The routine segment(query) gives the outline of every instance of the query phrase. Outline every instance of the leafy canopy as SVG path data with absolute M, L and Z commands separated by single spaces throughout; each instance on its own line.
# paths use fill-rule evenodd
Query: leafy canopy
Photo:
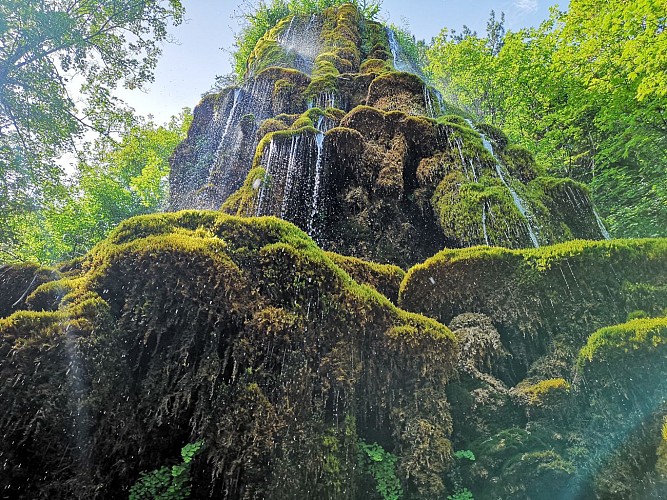
M 49 188 L 58 182 L 62 170 L 52 161 L 62 153 L 75 150 L 75 141 L 90 129 L 106 134 L 127 125 L 130 115 L 111 94 L 120 81 L 127 87 L 135 88 L 152 79 L 161 43 L 166 40 L 168 23 L 180 23 L 184 10 L 179 0 L 4 0 L 0 4 L 0 215 L 0 224 L 5 229 L 8 215 L 40 205 L 49 193 Z M 0 233 L 2 241 L 11 235 Z
M 178 144 L 184 139 L 192 119 L 190 111 L 186 109 L 165 126 L 157 126 L 150 121 L 136 123 L 117 142 L 109 139 L 101 139 L 95 143 L 94 152 L 89 159 L 78 164 L 78 172 L 73 183 L 52 189 L 52 193 L 38 210 L 18 212 L 12 215 L 9 220 L 16 234 L 21 235 L 13 242 L 0 242 L 0 261 L 36 261 L 42 263 L 52 263 L 80 256 L 102 239 L 119 223 L 129 217 L 156 212 L 166 205 L 168 194 L 169 158 Z

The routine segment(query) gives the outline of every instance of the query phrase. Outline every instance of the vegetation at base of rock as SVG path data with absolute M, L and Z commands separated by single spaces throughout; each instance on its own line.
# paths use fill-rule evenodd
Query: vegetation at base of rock
M 398 456 L 384 450 L 381 446 L 376 443 L 369 444 L 362 440 L 359 440 L 358 445 L 359 450 L 358 455 L 358 461 L 362 474 L 369 474 L 375 482 L 375 488 L 383 500 L 400 500 L 403 496 L 403 492 L 400 480 L 397 475 L 396 466 Z
M 191 463 L 194 457 L 200 452 L 203 442 L 199 441 L 185 445 L 181 451 L 182 463 L 169 467 L 165 466 L 147 473 L 141 473 L 140 478 L 130 489 L 129 494 L 129 500 L 151 499 L 172 500 L 189 498 L 191 493 L 190 476 Z

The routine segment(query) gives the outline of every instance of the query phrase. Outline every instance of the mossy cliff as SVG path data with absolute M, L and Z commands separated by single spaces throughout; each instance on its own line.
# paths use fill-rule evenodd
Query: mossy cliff
M 49 270 L 32 264 L 0 267 L 0 495 L 4 498 L 124 498 L 143 472 L 180 464 L 179 451 L 189 443 L 204 443 L 189 467 L 193 498 L 256 499 L 439 499 L 464 497 L 466 487 L 477 498 L 665 498 L 667 494 L 667 240 L 608 240 L 584 187 L 571 179 L 548 177 L 527 151 L 510 143 L 502 131 L 458 115 L 417 75 L 396 70 L 407 67 L 390 29 L 362 17 L 353 5 L 344 5 L 311 15 L 287 17 L 268 30 L 250 55 L 244 84 L 205 97 L 196 109 L 192 127 L 171 161 L 171 208 L 213 208 L 218 211 L 190 210 L 129 219 L 84 257 Z
M 666 410 L 667 372 L 665 342 L 667 331 L 667 240 L 575 241 L 538 249 L 520 250 L 481 247 L 444 251 L 408 271 L 401 285 L 399 305 L 405 309 L 426 314 L 450 326 L 460 342 L 457 376 L 449 382 L 446 391 L 452 408 L 454 448 L 471 450 L 478 459 L 472 464 L 459 465 L 453 477 L 473 491 L 475 498 L 650 498 L 661 498 L 667 491 L 667 477 L 658 458 L 665 454 L 661 431 Z
M 244 84 L 206 97 L 196 109 L 191 131 L 172 159 L 171 208 L 219 208 L 236 215 L 274 215 L 295 223 L 328 250 L 405 267 L 421 262 L 445 246 L 457 248 L 483 244 L 516 248 L 551 244 L 578 238 L 602 239 L 602 234 L 585 187 L 571 180 L 546 177 L 527 151 L 509 143 L 502 131 L 447 113 L 448 105 L 420 76 L 393 68 L 394 62 L 406 59 L 390 29 L 365 18 L 350 4 L 306 16 L 294 15 L 281 20 L 260 39 L 250 57 Z M 322 120 L 323 113 L 335 118 Z
M 455 339 L 447 328 L 428 318 L 399 310 L 372 288 L 357 283 L 336 262 L 379 287 L 396 290 L 401 271 L 323 253 L 307 235 L 288 223 L 272 218 L 240 219 L 213 212 L 182 212 L 133 219 L 123 224 L 87 256 L 78 275 L 42 285 L 31 293 L 49 308 L 19 311 L 0 321 L 0 378 L 3 472 L 0 477 L 2 494 L 14 498 L 120 498 L 141 472 L 163 466 L 186 443 L 203 440 L 206 447 L 192 466 L 195 497 L 229 498 L 353 498 L 365 496 L 368 482 L 356 468 L 358 438 L 377 443 L 398 456 L 397 473 L 406 491 L 427 499 L 444 493 L 444 473 L 452 462 L 448 404 L 442 388 L 454 371 Z

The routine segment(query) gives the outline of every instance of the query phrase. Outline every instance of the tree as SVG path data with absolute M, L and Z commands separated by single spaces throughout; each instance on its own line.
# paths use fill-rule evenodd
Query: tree
M 41 209 L 13 214 L 10 220 L 20 236 L 12 245 L 0 245 L 0 260 L 29 260 L 44 263 L 54 263 L 82 255 L 103 238 L 120 222 L 128 217 L 156 212 L 166 205 L 168 194 L 169 159 L 177 145 L 184 139 L 192 119 L 191 111 L 186 109 L 177 117 L 173 117 L 169 124 L 159 127 L 149 121 L 136 124 L 127 131 L 119 141 L 106 138 L 99 139 L 93 148 L 94 152 L 89 159 L 79 164 L 75 182 L 57 188 L 57 192 L 50 192 Z
M 447 97 L 482 120 L 503 127 L 511 139 L 527 147 L 552 174 L 568 176 L 587 183 L 613 235 L 620 237 L 657 236 L 666 235 L 667 205 L 667 20 L 663 1 L 653 0 L 623 1 L 573 0 L 567 13 L 552 10 L 551 17 L 536 28 L 505 33 L 492 15 L 487 27 L 486 39 L 471 33 L 464 37 L 448 37 L 445 30 L 428 51 L 430 72 Z
M 118 126 L 128 124 L 129 115 L 112 95 L 112 91 L 120 81 L 128 88 L 138 87 L 153 78 L 153 71 L 160 51 L 159 44 L 167 38 L 167 23 L 180 23 L 183 13 L 180 0 L 3 0 L 0 4 L 0 215 L 0 226 L 7 228 L 7 217 L 17 211 L 33 209 L 44 201 L 45 187 L 57 183 L 62 172 L 53 159 L 65 152 L 75 150 L 75 140 L 89 129 L 108 135 Z M 11 235 L 0 233 L 1 240 L 6 241 Z

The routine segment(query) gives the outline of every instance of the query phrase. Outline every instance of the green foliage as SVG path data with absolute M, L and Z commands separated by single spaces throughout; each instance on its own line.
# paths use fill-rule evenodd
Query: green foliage
M 235 74 L 238 80 L 242 80 L 246 73 L 248 60 L 257 43 L 264 34 L 276 25 L 281 20 L 290 15 L 309 15 L 313 13 L 320 12 L 330 7 L 337 7 L 349 3 L 355 5 L 367 19 L 372 19 L 379 13 L 381 1 L 351 0 L 272 0 L 266 1 L 260 0 L 258 4 L 248 1 L 244 4 L 242 11 L 237 14 L 241 29 L 235 34 L 235 50 L 232 55 Z
M 458 459 L 465 459 L 471 461 L 475 461 L 475 457 L 474 453 L 470 450 L 459 450 L 454 453 L 454 457 Z
M 358 462 L 362 473 L 371 475 L 376 483 L 376 490 L 384 500 L 398 500 L 403 497 L 403 492 L 400 480 L 396 474 L 396 468 L 397 456 L 384 450 L 378 443 L 368 444 L 362 440 L 358 440 Z
M 59 194 L 61 170 L 53 160 L 66 152 L 73 152 L 75 141 L 91 129 L 102 134 L 108 134 L 127 124 L 131 116 L 111 94 L 120 81 L 128 88 L 138 87 L 152 79 L 161 43 L 167 39 L 167 23 L 179 24 L 184 13 L 180 0 L 110 0 L 102 3 L 91 0 L 52 0 L 48 2 L 33 0 L 4 0 L 0 4 L 0 228 L 0 238 L 3 242 L 22 233 L 11 220 L 12 215 L 34 209 Z M 78 103 L 71 96 L 72 90 L 78 90 Z M 74 81 L 81 82 L 79 88 L 73 89 Z
M 536 28 L 505 33 L 502 23 L 491 17 L 485 37 L 468 31 L 455 37 L 445 28 L 428 49 L 429 72 L 446 97 L 482 120 L 502 127 L 512 140 L 525 146 L 552 174 L 568 176 L 587 184 L 613 235 L 620 237 L 664 236 L 667 217 L 667 126 L 664 120 L 664 110 L 667 105 L 667 86 L 664 69 L 657 62 L 667 51 L 663 5 L 647 0 L 634 2 L 589 0 L 572 1 L 568 12 L 552 11 L 551 17 Z
M 11 242 L 2 242 L 3 259 L 10 261 L 35 261 L 43 263 L 52 263 L 82 255 L 105 236 L 121 221 L 131 216 L 155 212 L 165 204 L 168 194 L 169 158 L 177 145 L 184 137 L 191 121 L 190 110 L 184 110 L 180 116 L 172 118 L 171 122 L 165 126 L 157 126 L 151 122 L 138 123 L 129 129 L 118 142 L 107 139 L 98 141 L 96 151 L 85 161 L 79 164 L 76 179 L 68 186 L 63 186 L 48 199 L 40 209 L 12 215 L 10 221 L 20 235 Z
M 203 441 L 198 441 L 184 446 L 181 451 L 182 462 L 171 467 L 165 466 L 150 472 L 142 472 L 138 481 L 131 488 L 129 494 L 129 500 L 135 500 L 145 499 L 176 500 L 189 498 L 191 493 L 190 478 L 190 473 L 191 463 L 195 456 L 200 452 L 203 445 Z
M 446 498 L 449 500 L 474 500 L 473 494 L 467 488 L 463 488 L 456 491 L 453 495 L 450 495 Z

